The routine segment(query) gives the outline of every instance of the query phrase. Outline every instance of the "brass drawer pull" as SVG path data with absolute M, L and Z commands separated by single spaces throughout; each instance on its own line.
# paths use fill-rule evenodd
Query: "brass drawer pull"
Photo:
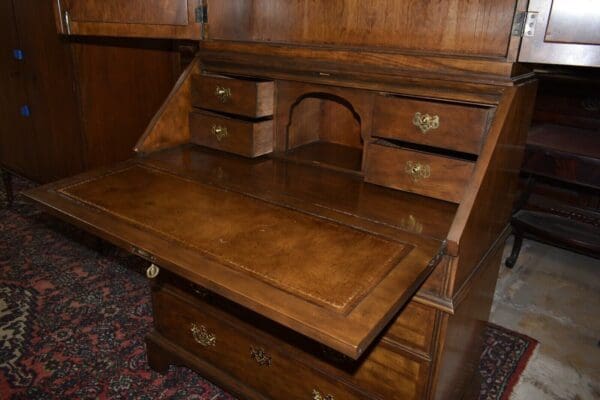
M 312 400 L 335 400 L 335 397 L 332 395 L 322 395 L 318 390 L 314 389 L 313 388 L 312 396 Z
M 438 115 L 421 114 L 420 112 L 416 112 L 413 119 L 413 124 L 420 129 L 423 134 L 427 133 L 429 130 L 436 129 L 440 127 L 440 119 Z
M 431 175 L 431 169 L 429 165 L 425 164 L 421 164 L 417 162 L 411 161 L 407 161 L 405 169 L 405 172 L 411 176 L 412 181 L 416 183 L 422 179 L 428 179 Z
M 269 367 L 272 365 L 272 359 L 270 355 L 266 353 L 265 348 L 251 346 L 250 348 L 250 352 L 251 358 L 255 360 L 260 366 L 264 366 Z
M 153 279 L 157 277 L 159 275 L 160 269 L 157 265 L 153 264 L 152 264 L 147 268 L 146 272 L 146 276 L 150 279 Z
M 225 87 L 217 86 L 215 90 L 215 94 L 219 99 L 221 103 L 227 103 L 228 101 L 232 96 L 231 89 Z
M 216 337 L 212 332 L 211 334 L 203 324 L 199 326 L 193 322 L 190 330 L 192 334 L 195 341 L 199 344 L 205 347 L 216 347 Z
M 211 131 L 218 141 L 221 142 L 224 138 L 228 136 L 228 130 L 226 127 L 218 125 L 212 125 Z

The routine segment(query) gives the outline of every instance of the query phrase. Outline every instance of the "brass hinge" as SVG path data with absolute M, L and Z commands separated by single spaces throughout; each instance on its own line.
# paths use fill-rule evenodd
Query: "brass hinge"
M 513 21 L 512 36 L 525 37 L 533 37 L 535 33 L 535 29 L 538 17 L 538 12 L 526 12 L 517 12 Z

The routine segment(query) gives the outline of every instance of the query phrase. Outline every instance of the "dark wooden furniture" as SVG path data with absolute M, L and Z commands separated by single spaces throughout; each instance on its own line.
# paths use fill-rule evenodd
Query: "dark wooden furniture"
M 130 158 L 133 154 L 133 145 L 167 95 L 178 74 L 178 56 L 170 41 L 155 42 L 126 40 L 66 39 L 56 34 L 52 3 L 27 0 L 6 0 L 0 7 L 0 46 L 2 57 L 0 64 L 0 167 L 5 173 L 12 172 L 40 182 L 47 182 L 76 174 L 88 169 Z
M 564 68 L 547 67 L 539 71 L 540 87 L 532 124 L 528 135 L 525 160 L 522 167 L 523 181 L 523 196 L 511 221 L 515 235 L 515 242 L 511 256 L 506 261 L 507 267 L 513 267 L 517 261 L 523 238 L 533 239 L 595 257 L 600 257 L 600 98 L 598 94 L 600 87 L 600 75 L 592 70 L 580 71 Z
M 139 157 L 29 191 L 27 195 L 51 212 L 148 260 L 156 330 L 146 338 L 150 365 L 162 372 L 172 363 L 187 365 L 244 399 L 456 399 L 469 395 L 468 386 L 478 389 L 476 371 L 516 189 L 536 87 L 529 71 L 515 62 L 521 37 L 511 35 L 526 2 L 510 0 L 449 2 L 394 0 L 361 1 L 249 0 L 172 1 L 140 2 L 81 0 L 56 1 L 57 26 L 64 34 L 193 38 L 199 41 L 199 55 L 183 74 L 135 147 Z

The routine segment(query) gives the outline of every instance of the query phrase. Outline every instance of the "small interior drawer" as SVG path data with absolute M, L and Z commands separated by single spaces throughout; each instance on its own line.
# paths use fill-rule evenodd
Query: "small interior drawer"
M 273 115 L 274 103 L 274 82 L 243 78 L 238 79 L 226 77 L 206 75 L 198 75 L 194 77 L 192 87 L 192 105 L 196 107 L 253 118 L 261 118 Z
M 474 162 L 448 157 L 374 143 L 370 143 L 367 147 L 367 158 L 365 172 L 365 181 L 380 185 L 424 195 L 456 203 L 460 202 L 474 168 Z
M 327 398 L 355 400 L 366 398 L 335 380 L 317 371 L 281 350 L 274 339 L 262 335 L 253 328 L 220 310 L 210 305 L 192 298 L 169 285 L 153 291 L 153 299 L 155 326 L 158 332 L 169 341 L 227 373 L 272 399 L 304 399 Z
M 248 157 L 257 157 L 272 152 L 273 148 L 273 121 L 269 120 L 258 122 L 253 122 L 229 118 L 211 113 L 201 112 L 192 112 L 190 115 L 190 123 L 191 141 L 196 144 Z
M 373 120 L 373 136 L 378 137 L 402 140 L 413 143 L 473 154 L 479 154 L 491 112 L 489 108 L 426 101 L 412 100 L 400 97 L 384 96 L 377 96 L 375 100 Z

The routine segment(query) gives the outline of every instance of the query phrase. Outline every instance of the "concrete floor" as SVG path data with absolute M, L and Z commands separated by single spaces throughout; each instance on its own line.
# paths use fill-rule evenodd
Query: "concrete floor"
M 540 343 L 510 400 L 600 400 L 600 260 L 587 257 L 531 241 L 525 241 L 516 266 L 511 270 L 502 266 L 496 290 L 491 318 L 492 322 L 537 339 Z M 505 248 L 505 256 L 509 255 L 512 244 L 511 239 Z

